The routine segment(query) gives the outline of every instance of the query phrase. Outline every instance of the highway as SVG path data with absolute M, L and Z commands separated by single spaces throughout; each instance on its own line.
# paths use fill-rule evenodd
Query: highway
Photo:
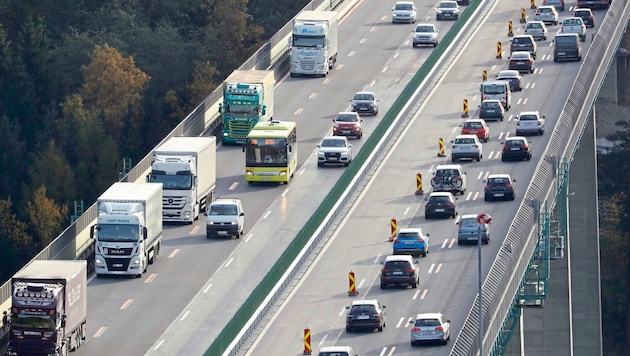
M 436 158 L 438 137 L 448 143 L 460 131 L 462 100 L 466 98 L 474 109 L 479 102 L 478 88 L 483 70 L 488 70 L 489 78 L 506 67 L 508 51 L 507 22 L 513 20 L 515 35 L 524 31 L 518 23 L 519 8 L 512 2 L 500 1 L 454 62 L 446 71 L 436 89 L 427 94 L 426 100 L 368 183 L 361 195 L 302 278 L 250 348 L 241 352 L 248 355 L 297 355 L 303 352 L 303 328 L 310 328 L 313 354 L 322 346 L 349 345 L 360 355 L 409 355 L 421 352 L 428 355 L 446 355 L 451 351 L 449 346 L 412 347 L 409 342 L 409 321 L 416 313 L 440 311 L 452 320 L 451 345 L 457 335 L 477 293 L 477 250 L 475 246 L 457 246 L 454 220 L 425 220 L 423 212 L 425 196 L 414 196 L 414 177 L 417 171 L 428 177 L 438 164 L 450 163 L 450 158 Z M 487 213 L 493 217 L 491 241 L 482 251 L 484 277 L 489 269 L 522 198 L 570 90 L 580 66 L 579 62 L 553 63 L 551 40 L 539 42 L 536 73 L 524 75 L 526 90 L 514 93 L 508 121 L 490 123 L 491 139 L 484 146 L 484 159 L 477 163 L 462 162 L 468 176 L 468 191 L 458 198 L 460 213 Z M 389 221 L 393 217 L 397 218 L 399 228 L 418 225 L 431 234 L 431 253 L 425 258 L 419 258 L 421 274 L 419 289 L 380 289 L 378 276 L 385 256 L 391 253 L 391 244 L 387 240 Z M 514 115 L 528 110 L 539 110 L 546 118 L 546 135 L 531 137 L 534 153 L 532 161 L 504 162 L 500 160 L 501 138 L 514 134 Z M 383 332 L 345 333 L 345 307 L 354 299 L 369 299 L 376 298 L 387 307 L 387 325 Z M 490 173 L 510 173 L 516 180 L 517 200 L 504 202 L 483 202 L 483 180 Z M 376 75 L 374 91 L 382 93 L 395 85 L 394 78 L 385 73 Z M 348 271 L 355 272 L 359 294 L 356 298 L 348 296 Z M 399 56 L 428 50 L 413 49 L 408 35 L 398 50 Z M 503 59 L 495 59 L 497 40 L 504 43 Z M 576 2 L 568 2 L 566 11 L 560 13 L 561 17 L 568 17 Z M 434 15 L 434 10 L 423 8 L 424 14 Z M 550 33 L 558 30 L 560 26 L 549 26 Z M 602 19 L 604 11 L 596 11 L 597 17 Z M 585 42 L 583 50 L 586 54 L 589 43 Z M 589 37 L 597 28 L 587 30 Z
M 276 87 L 275 119 L 298 121 L 299 171 L 289 185 L 246 185 L 243 178 L 244 158 L 239 147 L 222 147 L 218 149 L 217 176 L 217 196 L 239 196 L 243 201 L 246 212 L 245 236 L 238 240 L 206 240 L 203 217 L 191 226 L 165 225 L 165 238 L 159 259 L 141 279 L 108 278 L 91 280 L 88 287 L 89 331 L 87 340 L 76 353 L 77 355 L 110 354 L 140 355 L 150 351 L 167 354 L 182 354 L 181 344 L 185 344 L 189 354 L 200 354 L 221 330 L 220 323 L 199 338 L 195 338 L 195 330 L 168 326 L 175 322 L 202 323 L 207 315 L 226 322 L 266 272 L 317 207 L 343 171 L 343 167 L 318 169 L 312 156 L 318 143 L 331 129 L 332 119 L 337 112 L 348 109 L 350 99 L 355 91 L 374 89 L 380 97 L 381 115 L 364 117 L 365 135 L 369 134 L 431 51 L 427 48 L 410 51 L 406 42 L 412 29 L 411 25 L 392 26 L 388 21 L 394 1 L 383 3 L 360 2 L 340 24 L 340 53 L 337 66 L 328 78 L 288 78 Z M 190 310 L 187 305 L 200 294 L 211 299 L 205 308 Z M 192 340 L 171 336 L 180 330 Z M 452 23 L 442 23 L 439 28 L 446 33 Z M 432 7 L 431 2 L 417 3 L 421 8 Z M 353 141 L 355 151 L 361 148 L 361 141 Z M 379 81 L 372 80 L 379 74 Z

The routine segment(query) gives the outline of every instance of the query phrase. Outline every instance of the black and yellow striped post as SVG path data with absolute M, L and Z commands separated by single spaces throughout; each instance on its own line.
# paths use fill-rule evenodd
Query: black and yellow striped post
M 437 156 L 440 157 L 446 157 L 445 154 L 445 150 L 443 138 L 439 138 L 438 141 L 439 147 L 439 151 Z
M 312 353 L 311 340 L 311 333 L 309 328 L 305 328 L 304 331 L 304 348 L 303 355 L 311 355 Z
M 488 75 L 487 70 L 483 70 L 482 75 L 482 81 L 485 81 L 483 82 L 487 81 L 487 77 Z
M 395 238 L 397 234 L 397 222 L 395 218 L 392 218 L 390 224 L 391 231 L 390 234 L 389 241 L 394 241 Z
M 513 29 L 513 24 L 511 20 L 508 23 L 508 37 L 512 37 L 514 36 Z
M 525 8 L 521 8 L 521 14 L 520 23 L 526 23 L 526 12 Z
M 461 117 L 464 118 L 468 118 L 469 116 L 469 112 L 468 101 L 469 100 L 465 99 L 463 101 L 463 111 Z
M 356 296 L 358 293 L 356 289 L 356 285 L 355 274 L 353 271 L 350 271 L 349 274 L 349 288 L 348 295 L 351 296 Z
M 420 195 L 424 194 L 422 184 L 422 177 L 421 173 L 417 173 L 416 176 L 416 188 L 415 195 Z
M 497 50 L 496 59 L 502 59 L 502 44 L 499 40 L 499 42 L 497 42 Z

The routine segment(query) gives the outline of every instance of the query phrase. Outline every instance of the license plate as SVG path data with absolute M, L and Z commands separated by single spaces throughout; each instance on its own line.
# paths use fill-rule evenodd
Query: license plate
M 524 64 L 524 62 L 522 61 L 520 61 L 515 64 Z
M 467 240 L 477 240 L 477 238 L 475 237 L 468 237 Z
M 219 231 L 218 234 L 221 235 L 227 235 L 227 231 Z
M 269 177 L 262 177 L 262 180 L 265 181 L 269 181 L 272 179 Z
M 364 111 L 368 110 L 368 108 L 363 107 L 361 108 L 358 109 Z
M 478 131 L 475 130 L 470 130 L 470 134 L 474 134 Z
M 449 13 L 445 13 L 444 16 L 451 16 L 451 14 Z
M 487 109 L 486 111 L 489 113 L 494 113 L 497 111 L 494 109 Z
M 405 244 L 410 245 L 414 244 L 414 241 L 405 241 Z
M 351 133 L 351 131 L 347 130 L 343 130 L 342 133 L 347 134 Z
M 367 315 L 361 315 L 357 316 L 357 319 L 360 320 L 368 320 L 369 318 L 369 316 Z
M 517 151 L 521 149 L 518 148 L 511 148 L 512 151 Z
M 393 275 L 402 275 L 402 272 L 398 271 L 397 272 L 393 272 Z
M 496 197 L 501 197 L 505 195 L 502 193 L 497 193 L 493 195 Z
M 446 210 L 444 209 L 437 209 L 434 211 L 439 212 L 443 212 Z
M 334 161 L 338 160 L 338 158 L 336 157 L 330 157 L 329 160 Z
M 566 55 L 566 53 L 564 52 L 558 52 L 558 55 Z
M 123 264 L 114 264 L 111 266 L 116 267 L 123 267 Z

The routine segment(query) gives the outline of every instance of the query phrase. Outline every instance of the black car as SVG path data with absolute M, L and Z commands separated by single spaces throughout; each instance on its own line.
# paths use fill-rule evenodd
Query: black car
M 530 160 L 532 156 L 532 150 L 531 143 L 527 141 L 525 137 L 520 136 L 508 137 L 503 144 L 503 148 L 501 157 L 502 161 L 513 160 Z
M 486 184 L 484 188 L 484 201 L 495 200 L 515 200 L 515 189 L 514 184 L 516 180 L 511 178 L 510 174 L 492 174 L 484 181 Z
M 578 17 L 582 19 L 586 27 L 590 27 L 591 28 L 595 26 L 594 20 L 594 16 L 591 10 L 592 9 L 584 8 L 579 8 L 574 11 L 573 17 Z
M 357 92 L 351 100 L 352 111 L 360 114 L 363 113 L 369 113 L 373 115 L 378 115 L 378 103 L 379 101 L 376 96 L 373 92 Z
M 522 91 L 523 87 L 523 78 L 519 71 L 515 70 L 502 70 L 497 76 L 496 80 L 505 80 L 509 81 L 510 85 L 510 89 L 512 92 L 517 91 Z
M 417 288 L 419 281 L 418 265 L 411 255 L 392 255 L 385 258 L 384 266 L 381 271 L 380 284 L 380 289 L 385 289 L 391 285 L 408 285 L 412 288 Z
M 529 35 L 515 35 L 511 41 L 510 49 L 510 53 L 518 51 L 526 51 L 532 54 L 532 56 L 535 60 L 537 52 L 537 45 L 533 36 Z
M 386 314 L 384 309 L 386 308 L 385 305 L 381 305 L 375 298 L 370 300 L 361 300 L 353 301 L 352 306 L 345 306 L 348 311 L 346 318 L 346 332 L 350 333 L 357 329 L 373 330 L 376 329 L 381 333 L 386 325 L 385 318 Z
M 455 218 L 458 214 L 457 204 L 457 200 L 452 193 L 448 192 L 433 192 L 429 197 L 425 206 L 425 218 L 429 219 L 435 216 L 441 216 L 449 218 Z
M 513 52 L 510 58 L 508 66 L 508 70 L 518 70 L 519 72 L 523 72 L 534 73 L 535 63 L 534 59 L 530 53 L 525 51 L 516 51 L 518 52 Z

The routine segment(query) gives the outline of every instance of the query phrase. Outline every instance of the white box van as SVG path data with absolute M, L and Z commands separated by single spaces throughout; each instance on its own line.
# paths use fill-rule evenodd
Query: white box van
M 492 99 L 501 101 L 506 111 L 508 111 L 511 107 L 511 92 L 510 85 L 509 81 L 496 80 L 494 81 L 485 81 L 480 85 L 480 89 L 481 101 Z

